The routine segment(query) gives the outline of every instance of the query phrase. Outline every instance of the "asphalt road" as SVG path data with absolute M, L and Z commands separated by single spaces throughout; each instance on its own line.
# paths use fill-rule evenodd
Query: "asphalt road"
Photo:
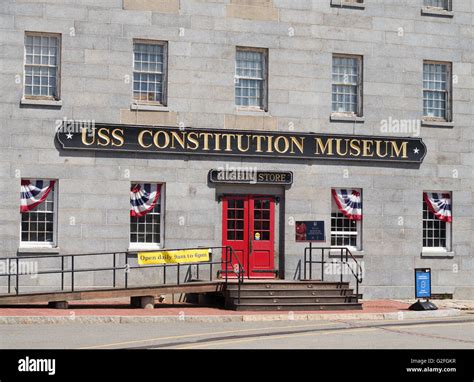
M 119 348 L 156 349 L 322 349 L 326 348 L 345 349 L 431 349 L 435 348 L 448 349 L 474 349 L 474 316 L 463 316 L 459 317 L 416 320 L 371 321 L 297 321 L 204 323 L 193 322 L 118 324 L 78 324 L 0 325 L 0 349 L 33 349 L 37 348 L 56 349 L 115 349 Z

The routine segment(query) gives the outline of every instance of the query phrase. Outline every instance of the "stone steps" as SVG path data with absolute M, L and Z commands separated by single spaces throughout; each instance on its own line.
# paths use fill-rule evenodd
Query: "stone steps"
M 231 309 L 253 311 L 310 311 L 333 310 L 357 310 L 362 309 L 362 305 L 347 282 L 342 283 L 334 282 L 308 281 L 297 281 L 271 280 L 260 281 L 245 280 L 241 286 L 239 302 L 238 286 L 237 283 L 230 283 L 224 292 L 226 307 Z

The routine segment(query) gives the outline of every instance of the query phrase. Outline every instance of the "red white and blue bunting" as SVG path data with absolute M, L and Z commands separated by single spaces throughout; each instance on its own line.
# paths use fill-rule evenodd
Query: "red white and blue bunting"
M 154 183 L 141 183 L 139 184 L 133 184 L 131 188 L 130 195 L 130 215 L 133 217 L 140 217 L 145 215 L 153 210 L 160 195 L 161 191 L 161 185 Z
M 332 195 L 337 206 L 340 212 L 350 220 L 362 220 L 362 207 L 361 194 L 358 190 L 352 189 L 332 189 Z
M 424 192 L 423 197 L 429 209 L 435 216 L 438 219 L 445 222 L 452 222 L 451 199 L 451 194 L 449 193 Z
M 53 188 L 56 181 L 50 180 L 52 181 L 37 180 L 33 182 L 24 178 L 21 182 L 21 188 L 20 211 L 21 213 L 25 213 L 31 211 L 35 207 L 42 203 L 47 197 Z

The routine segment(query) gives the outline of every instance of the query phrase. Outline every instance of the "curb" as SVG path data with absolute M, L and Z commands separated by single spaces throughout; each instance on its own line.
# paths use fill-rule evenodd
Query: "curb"
M 256 314 L 234 315 L 220 315 L 202 316 L 198 315 L 162 316 L 79 316 L 75 315 L 59 316 L 0 316 L 0 325 L 19 324 L 103 324 L 153 323 L 194 322 L 210 323 L 217 322 L 253 322 L 276 321 L 311 321 L 334 320 L 398 320 L 424 318 L 455 317 L 467 314 L 460 310 L 454 309 L 445 309 L 445 310 L 413 312 L 411 311 L 407 312 L 403 311 L 386 313 L 359 313 L 337 314 L 296 314 L 292 312 L 285 314 Z

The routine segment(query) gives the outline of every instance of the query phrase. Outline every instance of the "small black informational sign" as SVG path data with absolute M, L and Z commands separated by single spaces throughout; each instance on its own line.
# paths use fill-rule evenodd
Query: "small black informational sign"
M 298 242 L 325 242 L 325 228 L 324 221 L 297 221 L 295 226 L 296 240 Z

